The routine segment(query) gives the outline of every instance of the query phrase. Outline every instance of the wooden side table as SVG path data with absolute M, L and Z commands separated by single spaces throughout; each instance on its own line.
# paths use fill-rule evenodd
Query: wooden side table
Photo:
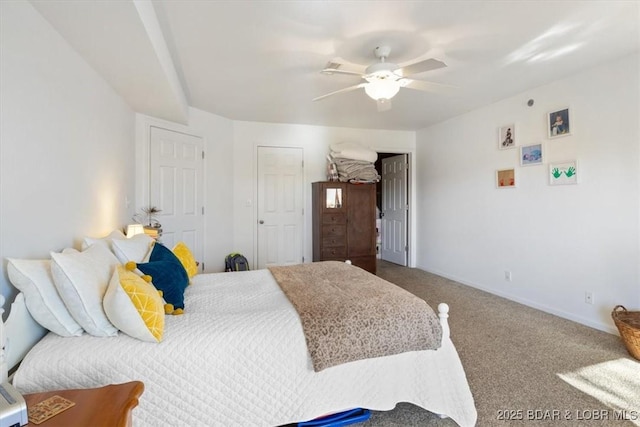
M 144 390 L 144 385 L 140 380 L 121 384 L 104 386 L 100 388 L 88 389 L 61 390 L 24 395 L 27 407 L 34 405 L 52 396 L 57 395 L 74 402 L 74 406 L 58 414 L 37 426 L 33 423 L 26 424 L 31 427 L 83 427 L 87 426 L 98 427 L 131 427 L 131 412 L 138 404 L 138 400 Z

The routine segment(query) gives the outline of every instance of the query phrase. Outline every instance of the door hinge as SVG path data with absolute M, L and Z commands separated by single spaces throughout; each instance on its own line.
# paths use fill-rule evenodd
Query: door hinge
M 304 255 L 302 258 L 302 263 L 306 262 L 305 261 Z
M 205 152 L 203 151 L 201 152 L 202 156 L 202 159 L 205 159 Z
M 205 213 L 205 209 L 203 205 L 201 208 L 202 215 L 206 214 Z
M 408 245 L 406 245 L 405 248 L 405 252 L 408 252 Z
M 302 210 L 302 214 L 304 217 L 304 207 Z
M 202 263 L 201 264 L 202 267 L 201 270 L 203 273 L 205 269 L 205 265 L 204 262 Z

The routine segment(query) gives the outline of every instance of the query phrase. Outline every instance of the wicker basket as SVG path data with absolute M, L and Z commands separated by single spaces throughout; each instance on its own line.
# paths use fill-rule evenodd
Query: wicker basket
M 624 306 L 618 305 L 612 310 L 612 318 L 619 331 L 621 337 L 629 353 L 636 359 L 640 360 L 640 311 L 627 311 Z

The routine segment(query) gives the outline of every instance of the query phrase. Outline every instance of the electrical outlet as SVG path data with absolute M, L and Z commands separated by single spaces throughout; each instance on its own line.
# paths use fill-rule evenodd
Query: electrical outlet
M 593 305 L 594 301 L 593 293 L 589 291 L 586 291 L 585 294 L 585 303 L 588 304 Z
M 512 278 L 511 271 L 504 271 L 504 276 L 505 280 L 511 282 L 512 280 Z

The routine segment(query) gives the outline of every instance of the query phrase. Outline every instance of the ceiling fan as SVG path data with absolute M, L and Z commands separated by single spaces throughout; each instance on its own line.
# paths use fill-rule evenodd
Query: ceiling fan
M 379 46 L 374 49 L 374 54 L 380 61 L 369 66 L 362 72 L 354 70 L 343 69 L 343 63 L 329 61 L 321 73 L 329 75 L 336 74 L 357 75 L 366 81 L 314 98 L 313 102 L 336 94 L 352 91 L 357 89 L 364 88 L 366 94 L 377 102 L 378 111 L 386 111 L 391 109 L 391 98 L 397 94 L 401 87 L 430 92 L 435 92 L 453 88 L 451 86 L 420 80 L 413 79 L 407 77 L 415 74 L 446 67 L 444 62 L 431 58 L 401 67 L 396 64 L 386 61 L 391 51 L 390 46 Z

